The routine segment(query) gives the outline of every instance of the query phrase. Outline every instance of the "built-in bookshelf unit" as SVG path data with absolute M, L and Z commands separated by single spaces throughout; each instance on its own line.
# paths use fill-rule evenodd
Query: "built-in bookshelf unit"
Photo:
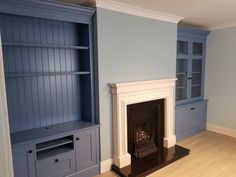
M 206 120 L 207 104 L 207 100 L 204 100 L 204 84 L 205 58 L 206 38 L 208 31 L 186 26 L 180 25 L 178 27 L 177 47 L 176 64 L 176 79 L 177 77 L 176 86 L 176 114 L 175 118 L 176 122 L 175 124 L 177 141 L 181 139 L 199 132 L 206 129 Z
M 69 22 L 13 15 L 0 14 L 0 24 L 2 35 L 3 54 L 7 94 L 10 126 L 11 132 L 15 132 L 57 124 L 75 120 L 83 120 L 93 122 L 92 108 L 93 106 L 91 100 L 92 95 L 91 84 L 90 52 L 88 31 L 89 26 L 86 24 L 77 24 Z
M 94 48 L 93 41 L 93 21 L 95 10 L 92 8 L 87 8 L 76 5 L 62 3 L 51 1 L 22 0 L 0 1 L 0 27 L 2 42 L 3 58 L 6 88 L 9 123 L 10 127 L 13 156 L 14 170 L 15 177 L 52 177 L 65 177 L 69 175 L 80 176 L 92 176 L 98 173 L 99 152 L 98 119 L 95 114 L 94 77 L 93 52 Z M 51 171 L 45 167 L 54 165 L 55 172 Z M 83 145 L 78 141 L 84 141 Z

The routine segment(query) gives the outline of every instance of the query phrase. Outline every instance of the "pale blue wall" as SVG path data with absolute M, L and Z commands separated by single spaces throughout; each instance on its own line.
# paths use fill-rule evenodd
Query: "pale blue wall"
M 100 104 L 100 113 L 101 133 L 101 160 L 103 161 L 112 157 L 112 120 L 111 97 L 108 83 L 157 79 L 166 78 L 175 78 L 176 59 L 175 61 L 176 53 L 177 24 L 159 21 L 147 18 L 129 15 L 120 13 L 98 8 L 97 13 L 98 49 L 99 90 Z
M 205 83 L 205 98 L 209 99 L 208 108 L 208 113 L 207 122 L 213 124 L 223 126 L 230 128 L 236 129 L 236 73 L 235 75 L 236 67 L 236 27 L 227 28 L 213 31 L 208 35 L 207 44 L 207 49 Z

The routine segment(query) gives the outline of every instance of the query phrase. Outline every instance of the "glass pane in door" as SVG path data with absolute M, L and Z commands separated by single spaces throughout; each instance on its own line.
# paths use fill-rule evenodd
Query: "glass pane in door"
M 189 42 L 185 41 L 178 40 L 177 43 L 177 54 L 180 55 L 188 55 L 188 43 Z
M 191 98 L 200 97 L 201 95 L 201 90 L 202 68 L 202 60 L 200 59 L 193 59 L 192 62 L 192 77 L 191 94 Z
M 202 56 L 203 52 L 203 44 L 199 42 L 193 42 L 192 51 L 193 51 L 193 55 L 195 55 Z
M 176 84 L 176 100 L 182 100 L 187 98 L 187 78 L 188 64 L 188 60 L 186 59 L 177 59 L 176 75 L 177 79 Z

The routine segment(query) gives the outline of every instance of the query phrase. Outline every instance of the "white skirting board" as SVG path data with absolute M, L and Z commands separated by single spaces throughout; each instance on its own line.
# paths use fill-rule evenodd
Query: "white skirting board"
M 104 173 L 111 170 L 111 167 L 113 163 L 113 159 L 110 159 L 100 162 L 100 173 Z
M 207 130 L 211 131 L 225 135 L 230 136 L 236 138 L 236 129 L 234 129 L 218 125 L 209 123 L 207 123 Z

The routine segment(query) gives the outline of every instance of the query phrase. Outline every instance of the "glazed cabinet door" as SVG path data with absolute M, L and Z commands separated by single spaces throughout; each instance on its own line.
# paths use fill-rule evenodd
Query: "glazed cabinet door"
M 188 58 L 189 54 L 189 46 L 190 44 L 188 40 L 189 39 L 183 38 L 177 40 L 177 52 L 176 71 L 176 79 L 177 77 L 176 86 L 176 101 L 181 101 L 179 102 L 186 100 L 188 97 L 188 86 L 189 62 Z
M 177 43 L 177 50 L 176 73 L 176 79 L 177 77 L 176 86 L 176 101 L 178 101 L 178 103 L 183 103 L 192 100 L 201 99 L 203 94 L 203 89 L 202 91 L 203 85 L 203 78 L 202 80 L 203 75 L 204 53 L 203 55 L 204 47 L 204 43 L 200 41 L 194 40 L 185 40 L 180 38 Z
M 95 127 L 94 129 L 89 129 L 78 132 L 75 137 L 76 139 L 76 155 L 77 167 L 77 171 L 79 171 L 87 168 L 96 164 L 98 159 L 97 156 L 97 142 L 96 138 L 98 131 Z
M 35 167 L 35 163 L 34 146 L 32 145 L 24 145 L 22 146 L 13 147 L 12 149 L 13 159 L 14 174 L 14 177 L 36 177 Z
M 191 45 L 191 55 L 190 60 L 191 67 L 190 65 L 191 73 L 191 87 L 190 92 L 191 90 L 190 99 L 193 100 L 202 99 L 203 97 L 203 77 L 204 59 L 204 53 L 205 46 L 204 41 L 195 39 L 196 40 L 192 40 Z
M 182 34 L 182 35 L 178 36 L 177 44 L 176 67 L 176 79 L 177 77 L 176 86 L 176 100 L 178 105 L 182 104 L 196 101 L 201 100 L 203 99 L 204 77 L 205 52 L 205 39 L 191 36 L 192 37 L 187 37 Z
M 177 80 L 176 81 L 176 99 L 177 101 L 186 100 L 188 96 L 188 79 L 187 81 L 188 75 L 188 59 L 184 58 L 179 58 L 177 59 L 176 76 Z

